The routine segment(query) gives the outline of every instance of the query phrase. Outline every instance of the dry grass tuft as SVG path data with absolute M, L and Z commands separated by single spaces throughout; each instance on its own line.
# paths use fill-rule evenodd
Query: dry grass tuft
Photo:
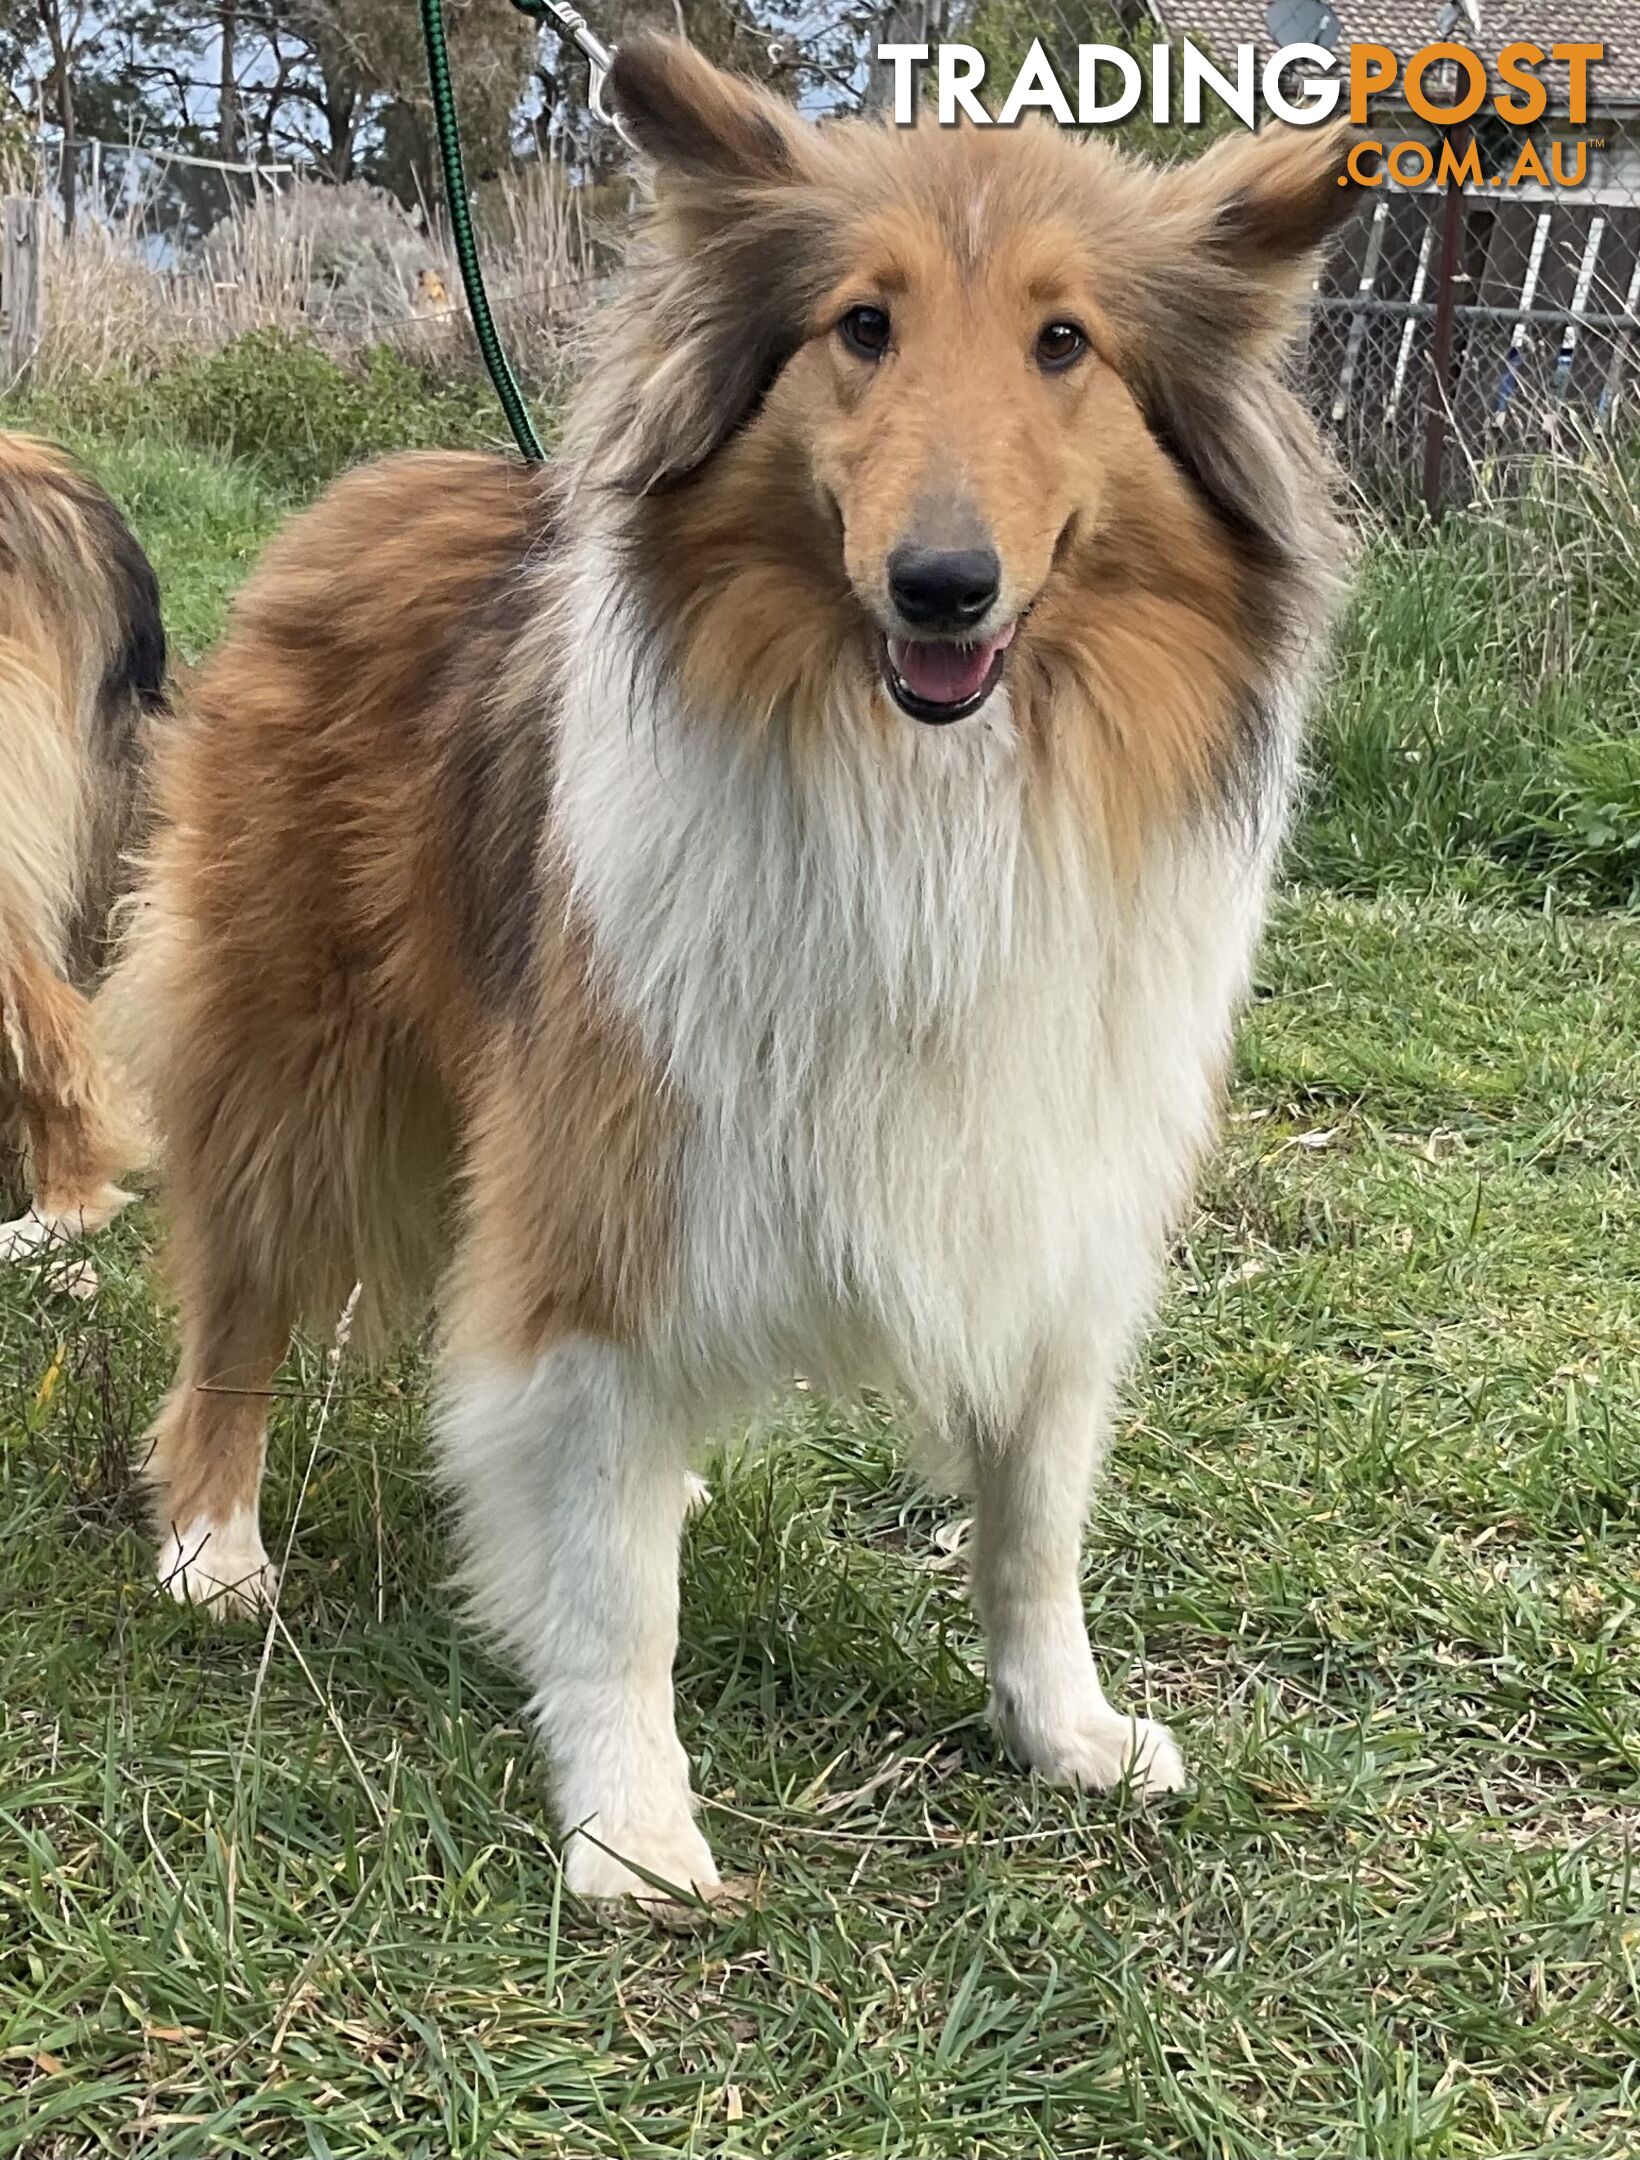
M 199 244 L 179 248 L 150 191 L 99 215 L 82 215 L 70 234 L 55 215 L 45 218 L 44 331 L 30 373 L 36 387 L 100 374 L 147 377 L 253 332 L 306 333 L 341 358 L 371 346 L 394 345 L 439 368 L 468 369 L 474 359 L 456 260 L 440 223 L 361 181 L 336 187 L 301 180 L 229 208 Z M 554 166 L 526 169 L 493 185 L 480 205 L 486 282 L 504 335 L 555 377 L 566 333 L 613 252 L 596 231 L 601 208 Z M 0 169 L 0 194 L 34 190 L 30 171 Z

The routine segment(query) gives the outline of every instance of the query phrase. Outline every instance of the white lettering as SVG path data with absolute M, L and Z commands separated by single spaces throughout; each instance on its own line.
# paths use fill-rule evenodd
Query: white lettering
M 1040 39 L 1035 39 L 1000 113 L 998 124 L 1008 126 L 1015 124 L 1026 108 L 1047 108 L 1061 126 L 1074 125 L 1074 116 Z
M 893 72 L 894 106 L 893 117 L 897 125 L 909 125 L 914 121 L 916 94 L 914 70 L 917 64 L 926 62 L 929 56 L 928 44 L 881 44 L 877 50 L 878 61 L 888 63 Z
M 1250 129 L 1255 124 L 1256 108 L 1255 48 L 1249 43 L 1237 47 L 1237 75 L 1232 82 L 1188 40 L 1182 47 L 1183 75 L 1182 119 L 1186 125 L 1199 125 L 1202 120 L 1202 91 L 1205 86 Z
M 1313 43 L 1294 43 L 1271 55 L 1263 71 L 1263 96 L 1266 107 L 1279 120 L 1298 127 L 1318 124 L 1334 113 L 1343 86 L 1339 79 L 1320 79 L 1333 74 L 1338 54 Z M 1283 90 L 1281 77 L 1289 66 L 1307 65 L 1314 71 L 1298 80 L 1301 102 L 1290 99 Z
M 974 94 L 976 86 L 983 81 L 986 67 L 984 56 L 975 47 L 959 44 L 942 44 L 938 50 L 937 77 L 937 121 L 942 126 L 954 125 L 959 105 L 966 118 L 983 125 L 990 125 L 990 116 Z
M 1118 47 L 1102 43 L 1079 46 L 1079 119 L 1084 126 L 1112 123 L 1126 118 L 1136 109 L 1142 94 L 1142 73 L 1137 59 Z M 1101 103 L 1098 91 L 1098 70 L 1102 65 L 1116 70 L 1122 81 L 1120 93 Z

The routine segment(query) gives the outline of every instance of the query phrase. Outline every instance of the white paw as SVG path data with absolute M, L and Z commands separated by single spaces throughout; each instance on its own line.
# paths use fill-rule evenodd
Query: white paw
M 49 1246 L 62 1246 L 101 1230 L 130 1202 L 131 1194 L 110 1183 L 81 1207 L 44 1213 L 33 1210 L 0 1225 L 0 1264 L 9 1264 Z
M 169 1529 L 161 1549 L 159 1580 L 177 1602 L 199 1606 L 225 1618 L 251 1615 L 267 1607 L 273 1596 L 275 1577 L 252 1510 L 234 1509 L 225 1522 L 217 1523 L 202 1517 Z
M 10 1264 L 69 1234 L 58 1229 L 55 1218 L 41 1216 L 32 1212 L 0 1224 L 0 1264 Z
M 1183 1789 L 1188 1781 L 1184 1758 L 1165 1726 L 1149 1719 L 1126 1717 L 1103 1702 L 1085 1709 L 1076 1718 L 1054 1723 L 1009 1714 L 993 1699 L 992 1714 L 1010 1751 L 1023 1765 L 1055 1784 L 1106 1792 L 1128 1783 L 1136 1794 L 1146 1798 Z
M 100 1288 L 100 1278 L 92 1261 L 68 1256 L 51 1265 L 45 1272 L 43 1287 L 50 1293 L 70 1296 L 82 1302 L 95 1300 Z
M 564 1879 L 571 1890 L 588 1899 L 630 1898 L 645 1902 L 660 1902 L 693 1894 L 709 1898 L 720 1888 L 720 1879 L 705 1841 L 691 1818 L 676 1823 L 609 1825 L 597 1816 L 568 1840 Z

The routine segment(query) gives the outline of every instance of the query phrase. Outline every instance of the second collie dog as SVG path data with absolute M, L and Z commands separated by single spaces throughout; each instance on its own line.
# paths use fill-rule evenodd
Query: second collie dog
M 0 1225 L 0 1262 L 104 1225 L 130 1197 L 114 1180 L 139 1159 L 136 1125 L 96 1044 L 87 996 L 106 960 L 109 913 L 124 881 L 123 857 L 140 815 L 147 732 L 165 697 L 166 649 L 153 570 L 110 498 L 62 453 L 31 436 L 0 431 L 0 1171 L 19 1169 L 31 1203 L 26 1213 Z
M 191 1600 L 253 1601 L 269 1587 L 258 1513 L 267 1390 L 298 1318 L 386 1317 L 447 1261 L 437 1435 L 476 1613 L 524 1669 L 580 1892 L 716 1884 L 673 1720 L 678 1551 L 695 1445 L 797 1371 L 825 1389 L 885 1388 L 961 1461 L 975 1494 L 974 1594 L 988 1634 L 993 1715 L 1015 1757 L 1055 1781 L 1174 1789 L 1184 1770 L 1166 1730 L 1110 1706 L 1098 1683 L 1079 1591 L 1079 1532 L 1116 1385 L 1211 1129 L 1342 553 L 1313 436 L 1276 371 L 1317 246 L 1347 205 L 1338 134 L 1254 138 L 1162 172 L 1045 129 L 816 128 L 673 43 L 645 36 L 621 49 L 611 93 L 656 170 L 654 212 L 628 289 L 599 319 L 565 461 L 542 475 L 478 456 L 408 456 L 349 475 L 271 549 L 159 764 L 160 829 L 128 965 L 143 1077 L 157 1107 L 184 1345 L 148 1466 L 165 1581 Z

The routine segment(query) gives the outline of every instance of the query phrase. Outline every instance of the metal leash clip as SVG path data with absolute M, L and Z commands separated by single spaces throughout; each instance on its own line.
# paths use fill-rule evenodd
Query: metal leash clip
M 613 57 L 612 51 L 589 27 L 584 17 L 568 0 L 512 0 L 512 4 L 522 13 L 537 21 L 548 19 L 567 37 L 589 63 L 588 106 L 596 118 L 613 129 L 630 150 L 639 149 L 619 118 L 605 103 L 605 85 Z

